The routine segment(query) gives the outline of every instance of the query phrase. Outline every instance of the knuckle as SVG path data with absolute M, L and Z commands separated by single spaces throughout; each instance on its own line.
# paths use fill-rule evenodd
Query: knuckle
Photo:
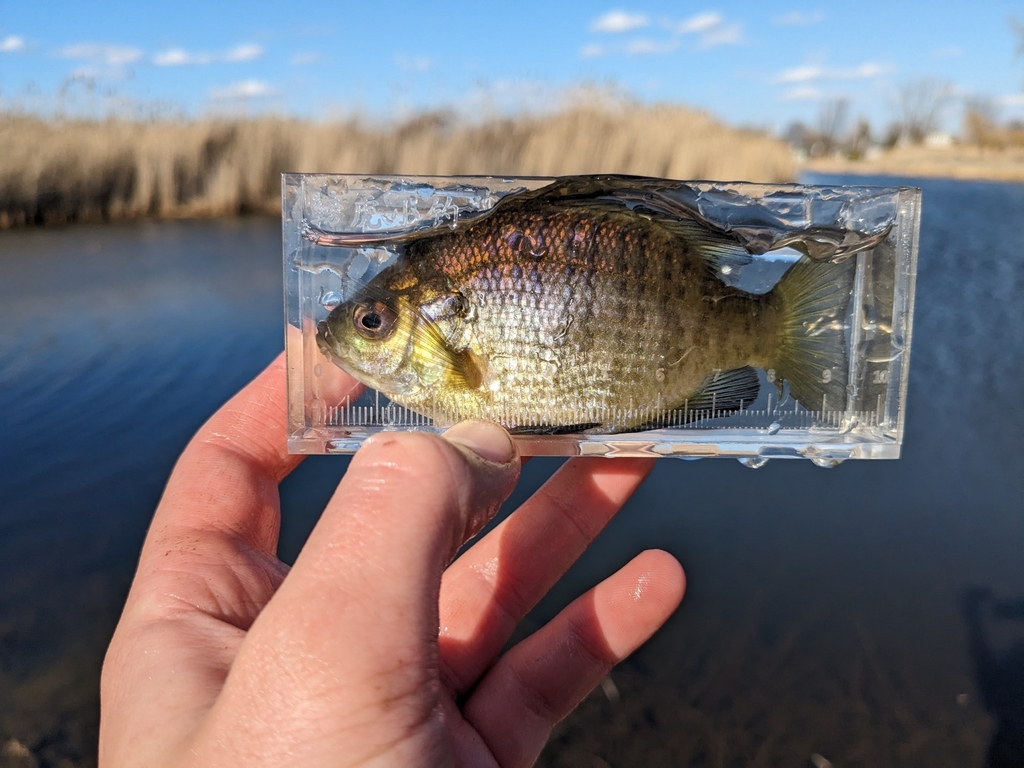
M 518 692 L 521 705 L 526 711 L 542 722 L 551 726 L 560 719 L 560 708 L 558 704 L 559 695 L 555 692 L 547 689 L 543 686 L 536 685 L 524 675 L 523 671 L 513 665 L 510 669 L 510 674 L 513 684 Z

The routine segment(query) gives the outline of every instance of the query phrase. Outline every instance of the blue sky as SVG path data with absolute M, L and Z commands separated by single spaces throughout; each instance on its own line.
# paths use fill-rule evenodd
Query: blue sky
M 0 105 L 50 114 L 59 107 L 69 113 L 202 114 L 212 112 L 278 112 L 319 119 L 359 114 L 375 120 L 402 117 L 426 108 L 448 108 L 473 116 L 520 109 L 547 110 L 588 88 L 621 92 L 645 102 L 677 102 L 703 108 L 730 123 L 780 130 L 796 119 L 813 123 L 825 100 L 848 98 L 851 118 L 863 115 L 879 130 L 892 120 L 900 86 L 925 78 L 948 85 L 952 98 L 946 114 L 946 127 L 956 129 L 964 98 L 987 98 L 1003 118 L 1024 118 L 1024 60 L 1012 19 L 1024 24 L 1024 5 L 1018 1 L 930 2 L 862 0 L 858 3 L 752 2 L 473 2 L 294 2 L 256 0 L 244 3 L 186 0 L 158 3 L 75 0 L 0 1 Z

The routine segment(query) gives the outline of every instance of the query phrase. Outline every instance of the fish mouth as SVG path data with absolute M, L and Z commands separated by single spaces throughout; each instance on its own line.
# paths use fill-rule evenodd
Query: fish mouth
M 342 354 L 335 349 L 335 340 L 329 326 L 328 322 L 325 320 L 318 323 L 316 339 L 317 345 L 322 354 L 332 363 L 348 374 L 367 386 L 379 388 L 370 375 L 361 370 Z

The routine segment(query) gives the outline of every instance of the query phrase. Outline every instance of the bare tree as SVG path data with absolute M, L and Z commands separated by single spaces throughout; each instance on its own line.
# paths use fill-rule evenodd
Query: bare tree
M 818 119 L 818 128 L 819 138 L 822 144 L 822 154 L 831 154 L 837 150 L 845 135 L 849 102 L 844 98 L 837 98 L 825 102 L 820 109 Z
M 962 133 L 965 140 L 972 144 L 983 147 L 996 147 L 1004 144 L 997 105 L 993 99 L 986 97 L 978 96 L 967 99 L 965 104 Z
M 846 143 L 845 152 L 848 157 L 855 160 L 863 158 L 867 152 L 872 142 L 872 134 L 870 124 L 866 118 L 860 117 L 857 122 L 856 126 L 850 134 Z
M 943 112 L 948 105 L 953 91 L 949 84 L 926 78 L 909 82 L 900 87 L 896 108 L 904 139 L 916 143 L 921 143 L 927 135 L 935 131 L 940 123 Z

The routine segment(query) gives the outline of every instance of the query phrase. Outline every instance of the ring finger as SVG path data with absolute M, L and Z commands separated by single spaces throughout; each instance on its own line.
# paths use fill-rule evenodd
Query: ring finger
M 442 680 L 458 695 L 470 689 L 491 664 L 521 619 L 571 566 L 637 488 L 653 467 L 653 460 L 588 458 L 568 460 L 541 488 L 514 513 L 447 568 L 442 581 L 440 601 L 440 656 Z

